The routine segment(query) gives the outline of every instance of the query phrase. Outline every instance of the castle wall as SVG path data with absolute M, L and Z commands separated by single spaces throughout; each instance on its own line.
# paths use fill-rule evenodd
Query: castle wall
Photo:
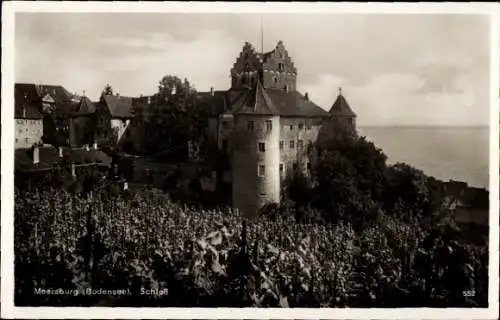
M 42 140 L 43 132 L 43 121 L 40 119 L 16 119 L 15 126 L 15 148 L 30 148 L 34 144 L 39 142 Z
M 280 128 L 280 121 L 278 116 L 236 115 L 234 119 L 235 130 L 233 136 L 233 150 L 232 154 L 233 158 L 233 206 L 242 211 L 246 216 L 254 216 L 262 206 L 269 202 L 280 202 L 280 185 L 279 166 L 280 154 L 279 150 Z M 254 121 L 254 130 L 248 130 L 248 121 Z M 265 143 L 265 152 L 259 151 L 259 143 Z M 272 128 L 269 132 L 267 129 L 266 120 L 272 122 Z M 259 166 L 264 169 L 264 173 L 260 172 Z
M 305 118 L 289 117 L 281 117 L 280 122 L 281 129 L 280 132 L 280 141 L 282 141 L 283 148 L 280 151 L 280 163 L 283 164 L 283 172 L 282 177 L 288 174 L 290 174 L 296 164 L 298 169 L 306 171 L 309 159 L 308 156 L 308 145 L 315 143 L 322 123 L 318 120 Z M 293 148 L 291 148 L 290 141 L 293 141 Z M 300 141 L 302 141 L 302 147 L 300 147 Z

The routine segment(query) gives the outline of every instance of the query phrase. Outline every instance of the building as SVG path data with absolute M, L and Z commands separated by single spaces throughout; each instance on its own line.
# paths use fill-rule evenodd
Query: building
M 95 110 L 94 104 L 85 96 L 77 98 L 62 86 L 54 85 L 41 85 L 25 83 L 15 83 L 15 90 L 16 144 L 16 148 L 30 148 L 34 143 L 41 142 L 57 146 L 70 146 L 77 147 L 92 143 L 94 138 Z
M 28 148 L 42 141 L 43 135 L 43 116 L 40 110 L 52 108 L 54 104 L 53 98 L 48 94 L 42 96 L 40 91 L 35 86 L 31 87 L 15 84 L 15 108 L 14 112 L 15 122 L 15 149 L 24 148 Z
M 217 161 L 227 164 L 217 178 L 232 184 L 232 192 L 233 206 L 241 210 L 248 215 L 253 215 L 264 205 L 269 202 L 280 202 L 281 183 L 286 175 L 296 170 L 307 172 L 310 167 L 312 145 L 316 141 L 320 129 L 324 123 L 331 123 L 330 118 L 339 123 L 341 121 L 349 124 L 355 129 L 355 116 L 342 95 L 340 94 L 329 113 L 314 103 L 307 93 L 303 94 L 297 91 L 297 69 L 283 44 L 280 40 L 272 51 L 264 53 L 257 52 L 250 43 L 246 43 L 231 70 L 231 88 L 226 91 L 214 91 L 200 94 L 201 99 L 212 111 L 212 116 L 209 121 L 207 135 L 225 157 L 227 161 Z
M 116 142 L 119 143 L 128 136 L 127 130 L 133 117 L 133 98 L 129 97 L 121 96 L 118 94 L 113 95 L 102 95 L 98 104 L 99 124 L 101 127 L 105 127 L 109 122 L 108 130 L 111 130 L 111 133 L 116 136 Z M 107 135 L 110 132 L 106 132 Z
M 76 180 L 82 171 L 88 168 L 96 169 L 102 172 L 106 172 L 111 165 L 111 158 L 99 149 L 97 144 L 80 148 L 56 147 L 49 145 L 41 145 L 37 144 L 29 148 L 15 149 L 15 176 L 16 184 L 24 185 L 31 183 L 42 184 L 46 182 L 50 182 L 50 175 L 57 176 L 62 179 L 70 182 Z

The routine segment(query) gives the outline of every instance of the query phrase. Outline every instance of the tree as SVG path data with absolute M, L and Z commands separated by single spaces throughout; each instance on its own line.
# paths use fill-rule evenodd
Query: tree
M 113 95 L 113 90 L 111 86 L 109 85 L 111 84 L 106 84 L 106 85 L 103 90 L 102 93 L 102 95 Z
M 319 156 L 314 173 L 317 184 L 315 202 L 316 206 L 327 215 L 327 220 L 334 221 L 338 219 L 347 219 L 361 223 L 372 214 L 377 213 L 380 201 L 385 187 L 386 155 L 371 142 L 367 141 L 364 137 L 359 137 L 347 130 L 331 131 L 328 136 L 324 135 L 318 143 Z
M 199 107 L 196 90 L 187 79 L 182 80 L 175 76 L 168 76 L 164 77 L 160 80 L 157 93 L 154 101 L 148 109 L 152 120 L 147 123 L 145 128 L 147 132 L 145 144 L 147 152 L 157 152 L 161 151 L 176 156 L 187 152 L 187 144 L 190 140 L 199 138 L 202 134 L 206 118 Z

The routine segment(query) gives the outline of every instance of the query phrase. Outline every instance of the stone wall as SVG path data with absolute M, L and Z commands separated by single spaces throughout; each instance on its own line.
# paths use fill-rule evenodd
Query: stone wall
M 280 196 L 279 155 L 280 122 L 278 116 L 237 115 L 235 118 L 235 128 L 233 144 L 232 161 L 233 166 L 232 170 L 233 174 L 233 206 L 239 209 L 245 214 L 249 216 L 255 215 L 260 208 L 268 202 L 279 202 Z M 253 120 L 253 130 L 248 130 L 248 122 Z M 264 149 L 260 149 L 259 144 L 263 144 Z M 267 122 L 273 127 L 269 130 Z
M 43 132 L 43 121 L 40 119 L 15 119 L 15 148 L 30 148 L 34 144 L 39 142 L 42 140 Z

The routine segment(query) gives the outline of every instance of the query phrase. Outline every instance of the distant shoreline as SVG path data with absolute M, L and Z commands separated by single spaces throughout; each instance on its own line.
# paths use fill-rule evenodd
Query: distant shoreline
M 403 129 L 411 129 L 413 128 L 418 129 L 426 128 L 433 129 L 461 129 L 465 128 L 470 129 L 484 129 L 489 128 L 489 125 L 447 125 L 449 126 L 443 125 L 369 125 L 361 126 L 360 124 L 359 128 L 361 129 L 366 128 L 383 128 L 388 129 L 386 128 Z

